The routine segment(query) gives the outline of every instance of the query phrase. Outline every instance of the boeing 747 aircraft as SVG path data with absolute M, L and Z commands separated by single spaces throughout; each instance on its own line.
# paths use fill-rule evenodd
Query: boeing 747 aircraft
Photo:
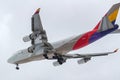
M 23 40 L 25 42 L 31 41 L 31 46 L 23 50 L 21 50 L 17 52 L 11 57 L 8 59 L 8 63 L 15 64 L 18 71 L 19 67 L 19 64 L 21 64 L 33 61 L 44 60 L 44 59 L 51 60 L 57 60 L 52 64 L 55 66 L 61 65 L 66 62 L 66 60 L 70 59 L 79 58 L 81 59 L 79 61 L 78 59 L 78 64 L 86 63 L 91 60 L 92 57 L 100 56 L 104 56 L 117 52 L 118 49 L 115 50 L 111 52 L 94 53 L 90 54 L 67 54 L 71 51 L 79 49 L 84 47 L 109 34 L 113 34 L 120 33 L 120 29 L 118 29 L 118 24 L 116 24 L 116 20 L 118 13 L 120 5 L 120 3 L 116 3 L 118 4 L 113 5 L 110 10 L 106 13 L 95 27 L 96 28 L 94 28 L 88 32 L 81 34 L 80 35 L 68 38 L 67 39 L 52 43 L 49 42 L 47 37 L 46 32 L 43 28 L 39 14 L 40 10 L 40 8 L 36 10 L 36 11 L 33 15 L 31 19 L 32 27 L 32 33 L 29 35 L 24 37 Z

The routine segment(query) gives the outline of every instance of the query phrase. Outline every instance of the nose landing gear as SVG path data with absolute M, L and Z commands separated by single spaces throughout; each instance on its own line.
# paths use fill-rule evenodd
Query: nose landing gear
M 16 64 L 16 70 L 19 70 L 19 66 L 20 65 Z

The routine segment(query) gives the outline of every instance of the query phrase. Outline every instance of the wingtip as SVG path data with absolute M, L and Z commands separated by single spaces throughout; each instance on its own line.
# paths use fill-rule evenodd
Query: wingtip
M 116 49 L 116 50 L 113 51 L 116 52 L 120 49 Z
M 38 8 L 34 14 L 38 14 L 40 12 L 40 8 Z

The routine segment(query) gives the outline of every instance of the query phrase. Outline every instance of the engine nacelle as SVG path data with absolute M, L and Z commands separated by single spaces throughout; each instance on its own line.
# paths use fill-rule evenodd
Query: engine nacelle
M 37 39 L 35 38 L 39 35 L 33 33 L 29 35 L 28 35 L 24 37 L 23 36 L 23 41 L 26 42 L 27 42 L 33 39 Z
M 82 64 L 86 63 L 90 60 L 92 59 L 90 58 L 85 58 L 81 59 L 77 61 L 79 63 L 77 64 Z
M 60 66 L 61 65 L 58 61 L 54 61 L 56 62 L 53 62 L 53 66 Z
M 29 40 L 36 39 L 38 36 L 40 40 L 42 37 L 38 35 L 40 35 L 41 34 L 37 34 L 31 33 L 33 34 L 28 35 L 24 37 L 23 36 L 23 41 L 26 42 L 31 41 Z M 43 35 L 43 37 L 44 37 L 44 36 Z
M 32 47 L 28 47 L 28 51 L 29 53 L 33 53 L 33 52 L 35 48 L 34 46 L 30 46 Z
M 29 36 L 28 35 L 24 37 L 23 36 L 23 41 L 26 42 L 30 41 L 31 40 Z

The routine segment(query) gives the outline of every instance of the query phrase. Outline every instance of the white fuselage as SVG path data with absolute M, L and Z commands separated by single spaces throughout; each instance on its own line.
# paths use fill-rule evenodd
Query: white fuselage
M 36 52 L 30 53 L 29 54 L 28 49 L 21 50 L 17 52 L 11 57 L 8 59 L 8 62 L 14 64 L 19 64 L 26 63 L 32 61 L 36 61 L 45 59 L 46 58 L 42 55 L 45 54 L 44 51 L 44 47 L 40 47 L 42 48 L 38 48 L 40 49 L 35 51 Z M 50 44 L 53 46 L 57 53 L 61 54 L 65 54 L 69 52 L 70 50 L 71 52 L 71 44 L 72 46 L 74 42 L 75 44 L 76 40 L 81 36 L 76 36 L 78 37 L 71 37 L 67 39 L 60 41 L 52 43 Z M 54 53 L 47 53 L 47 55 L 50 59 L 51 58 L 54 56 Z

